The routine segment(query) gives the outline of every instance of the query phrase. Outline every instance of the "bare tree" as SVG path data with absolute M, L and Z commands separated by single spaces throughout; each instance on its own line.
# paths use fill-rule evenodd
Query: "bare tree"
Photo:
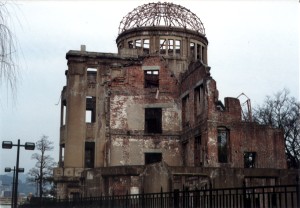
M 9 27 L 9 20 L 10 18 L 9 13 L 7 9 L 7 1 L 2 1 L 0 0 L 0 83 L 7 83 L 8 87 L 9 90 L 11 88 L 13 95 L 16 89 L 17 73 L 18 66 L 17 63 L 16 43 L 16 39 L 12 31 Z
M 263 104 L 259 106 L 254 109 L 254 120 L 261 124 L 265 124 L 270 125 L 277 128 L 281 128 L 284 130 L 285 148 L 288 164 L 288 168 L 300 168 L 300 120 L 299 116 L 300 104 L 295 98 L 290 96 L 288 89 L 283 90 L 278 92 L 273 97 L 267 96 Z
M 34 153 L 31 158 L 35 160 L 36 160 L 36 162 L 35 167 L 31 168 L 28 173 L 28 177 L 27 180 L 31 182 L 37 182 L 39 186 L 39 196 L 41 200 L 42 198 L 45 192 L 46 194 L 47 185 L 51 184 L 53 178 L 52 175 L 52 170 L 55 165 L 54 159 L 49 155 L 47 153 L 48 151 L 52 151 L 54 149 L 53 144 L 53 142 L 49 141 L 47 136 L 43 135 L 40 140 L 39 139 L 36 143 L 36 150 L 40 151 L 38 152 L 40 153 Z

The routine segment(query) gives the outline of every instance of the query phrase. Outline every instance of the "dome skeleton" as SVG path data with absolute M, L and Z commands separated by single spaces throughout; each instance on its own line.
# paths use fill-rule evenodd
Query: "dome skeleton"
M 145 4 L 136 8 L 125 16 L 120 23 L 119 28 L 119 34 L 127 30 L 137 27 L 161 26 L 170 27 L 179 27 L 199 32 L 203 35 L 205 35 L 205 29 L 200 19 L 193 13 L 189 10 L 179 5 L 174 4 L 166 2 L 162 3 L 158 2 L 159 3 L 153 3 Z

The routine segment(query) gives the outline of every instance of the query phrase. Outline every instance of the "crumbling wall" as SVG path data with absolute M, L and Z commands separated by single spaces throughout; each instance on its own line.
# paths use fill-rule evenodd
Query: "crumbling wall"
M 218 92 L 216 82 L 210 76 L 209 69 L 199 61 L 189 66 L 188 70 L 181 75 L 181 90 L 183 129 L 183 133 L 181 138 L 184 142 L 183 146 L 193 151 L 187 151 L 183 154 L 185 159 L 184 164 L 197 166 L 197 157 L 201 157 L 203 165 L 207 167 L 268 168 L 286 168 L 286 160 L 284 150 L 284 140 L 282 130 L 272 128 L 268 126 L 262 126 L 252 122 L 243 122 L 241 116 L 241 106 L 239 100 L 235 98 L 226 97 L 224 104 L 218 100 Z M 220 131 L 226 132 L 226 147 L 224 147 L 226 151 L 226 159 L 223 161 L 220 160 L 220 145 L 219 141 Z M 204 94 L 204 101 L 200 103 L 203 107 L 204 113 L 197 115 L 197 107 L 196 103 L 199 96 L 195 95 L 199 86 L 203 88 Z M 201 136 L 201 150 L 196 153 L 195 142 L 195 137 L 200 134 Z M 250 161 L 250 165 L 245 163 Z
M 179 137 L 181 128 L 181 105 L 177 103 L 178 90 L 176 86 L 177 79 L 172 73 L 171 69 L 167 68 L 165 62 L 159 57 L 150 57 L 144 59 L 141 66 L 127 66 L 115 73 L 114 78 L 112 78 L 110 100 L 110 144 L 109 149 L 110 155 L 109 166 L 122 165 L 145 165 L 144 153 L 162 153 L 162 159 L 170 165 L 182 165 L 181 154 L 181 146 L 179 141 Z M 148 133 L 145 129 L 146 127 L 145 108 L 156 108 L 161 109 L 161 133 Z M 159 86 L 154 88 L 146 88 L 144 84 L 144 75 L 145 71 L 155 69 L 159 72 Z M 122 82 L 118 81 L 123 77 Z
M 144 166 L 130 166 L 106 167 L 90 170 L 85 170 L 83 173 L 85 180 L 81 184 L 80 190 L 83 195 L 84 196 L 115 195 L 135 194 L 144 192 L 145 193 L 159 193 L 161 189 L 165 192 L 176 190 L 188 190 L 216 188 L 233 188 L 246 186 L 277 185 L 292 185 L 296 184 L 299 177 L 299 174 L 297 170 L 293 170 L 266 168 L 247 169 L 243 168 L 231 168 L 225 167 L 221 168 L 213 167 L 195 167 L 169 166 L 163 162 L 153 164 Z
M 161 153 L 164 162 L 171 166 L 175 166 L 182 165 L 181 152 L 181 146 L 178 137 L 174 137 L 170 136 L 166 137 L 162 137 L 156 136 L 157 137 L 149 136 L 112 136 L 111 141 L 112 141 L 110 150 L 111 154 L 110 162 L 111 166 L 126 165 L 145 165 L 145 156 L 144 158 L 145 153 Z
M 169 191 L 171 188 L 171 173 L 169 170 L 168 166 L 162 162 L 160 163 L 156 163 L 151 165 L 147 165 L 142 175 L 143 179 L 143 185 L 145 193 L 157 193 L 161 191 L 161 189 L 165 192 Z

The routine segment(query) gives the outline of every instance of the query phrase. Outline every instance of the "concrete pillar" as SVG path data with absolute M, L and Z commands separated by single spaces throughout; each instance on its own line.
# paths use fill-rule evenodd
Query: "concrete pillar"
M 96 115 L 97 117 L 96 122 L 97 128 L 95 146 L 95 167 L 104 167 L 105 165 L 105 151 L 106 131 L 106 117 L 105 104 L 106 106 L 105 86 L 98 84 L 97 91 L 97 101 L 97 111 Z
M 86 83 L 85 80 L 85 68 L 83 64 L 69 64 L 69 69 L 67 85 L 67 110 L 66 127 L 67 133 L 66 137 L 64 167 L 76 167 L 80 168 L 84 167 L 84 144 L 86 131 L 85 118 L 86 101 L 85 88 Z
M 203 53 L 204 52 L 202 55 L 203 57 L 203 63 L 207 65 L 208 65 L 207 51 L 208 47 L 206 46 L 205 45 Z

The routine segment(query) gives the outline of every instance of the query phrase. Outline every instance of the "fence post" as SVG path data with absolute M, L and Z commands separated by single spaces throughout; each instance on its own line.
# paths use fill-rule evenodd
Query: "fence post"
M 160 207 L 163 208 L 163 189 L 161 185 L 160 199 Z
M 179 208 L 179 189 L 175 189 L 173 192 L 174 196 L 174 208 Z
M 142 189 L 142 196 L 141 194 L 142 200 L 142 208 L 145 208 L 145 204 L 144 193 L 144 189 Z
M 299 181 L 300 177 L 300 176 L 296 176 L 296 200 L 297 198 L 296 204 L 297 202 L 296 207 L 300 207 L 300 194 L 299 190 L 300 184 L 300 179 Z
M 128 197 L 129 199 L 128 194 L 128 189 L 126 193 L 125 204 L 125 208 L 128 208 L 128 199 L 129 201 Z
M 110 206 L 112 208 L 114 208 L 114 192 L 113 190 L 112 195 Z
M 247 196 L 246 187 L 245 180 L 243 183 L 243 206 L 246 208 L 250 207 L 249 206 Z
M 199 206 L 200 208 L 200 201 L 199 203 L 200 197 L 199 191 L 197 187 L 195 187 L 193 198 L 193 201 L 194 207 L 198 208 Z
M 91 193 L 90 195 L 89 193 L 88 202 L 91 206 L 92 202 Z
M 243 181 L 242 191 L 242 195 L 240 204 L 244 207 L 245 207 L 246 192 L 245 189 L 245 181 Z
M 185 208 L 185 187 L 183 184 L 182 193 L 182 208 Z
M 210 203 L 209 207 L 212 208 L 213 200 L 212 191 L 212 187 L 210 187 L 209 192 L 209 205 Z

